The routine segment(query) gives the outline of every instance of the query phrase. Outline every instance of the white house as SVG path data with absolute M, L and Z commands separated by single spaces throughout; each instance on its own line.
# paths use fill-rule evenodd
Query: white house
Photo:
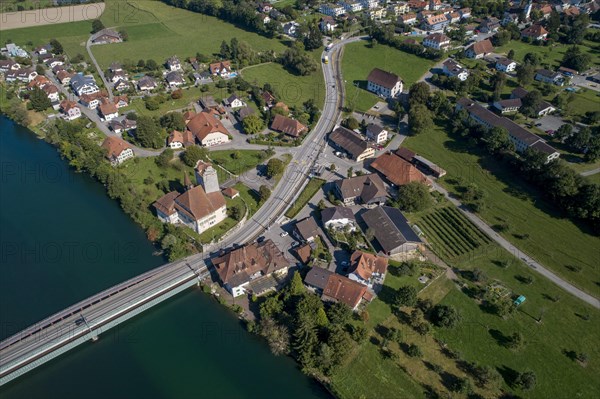
M 541 69 L 536 72 L 534 79 L 541 82 L 553 84 L 560 86 L 564 85 L 565 79 L 560 73 L 551 71 L 546 69 Z
M 334 229 L 338 230 L 343 229 L 347 229 L 350 231 L 356 231 L 356 220 L 353 212 L 350 208 L 342 206 L 333 207 L 327 208 L 321 211 L 321 219 L 326 229 Z
M 187 128 L 196 138 L 202 145 L 208 147 L 229 142 L 229 132 L 218 119 L 208 112 L 200 112 L 193 117 L 187 124 Z
M 17 71 L 16 72 L 16 78 L 21 81 L 27 83 L 31 82 L 33 80 L 38 76 L 37 72 L 32 69 L 28 68 L 26 69 L 21 69 Z
M 337 25 L 333 17 L 327 15 L 320 19 L 319 26 L 322 32 L 327 33 L 333 32 L 337 26 Z
M 289 36 L 294 37 L 297 35 L 297 30 L 300 25 L 300 24 L 294 21 L 293 21 L 286 23 L 282 24 L 283 33 Z
M 178 87 L 184 84 L 184 79 L 179 72 L 170 72 L 166 75 L 165 79 L 170 88 Z
M 496 63 L 495 68 L 499 71 L 501 71 L 507 73 L 515 71 L 517 64 L 516 62 L 507 58 L 501 58 L 496 61 Z
M 106 122 L 110 122 L 112 120 L 116 118 L 118 118 L 118 110 L 115 104 L 107 102 L 108 103 L 101 104 L 99 108 L 100 113 L 102 117 Z
M 350 262 L 350 267 L 348 271 L 348 278 L 355 281 L 372 288 L 375 284 L 382 285 L 387 271 L 388 263 L 388 259 L 385 257 L 375 255 L 357 250 L 351 255 Z
M 353 0 L 344 0 L 338 4 L 342 5 L 347 12 L 351 12 L 355 13 L 362 10 L 363 8 L 363 4 L 357 1 Z
M 225 105 L 229 105 L 232 109 L 241 108 L 247 106 L 247 104 L 238 97 L 238 96 L 234 94 L 225 100 L 224 99 Z
M 142 91 L 148 91 L 156 89 L 158 85 L 155 79 L 149 76 L 144 76 L 138 80 L 137 85 L 139 90 Z
M 328 4 L 322 4 L 319 9 L 319 11 L 323 14 L 334 17 L 340 16 L 340 15 L 344 14 L 345 10 L 343 6 L 338 4 L 326 3 Z
M 70 84 L 75 93 L 79 96 L 86 94 L 91 94 L 98 93 L 100 90 L 95 81 L 93 76 L 86 76 L 81 73 L 78 73 L 71 77 Z
M 106 149 L 107 153 L 106 156 L 113 166 L 120 164 L 129 159 L 134 157 L 134 153 L 131 147 L 128 143 L 121 139 L 117 137 L 107 137 L 102 144 L 102 148 Z
M 57 87 L 53 84 L 46 84 L 42 89 L 46 94 L 51 102 L 54 102 L 59 101 L 59 91 Z
M 442 33 L 435 33 L 427 36 L 423 41 L 423 46 L 431 48 L 438 50 L 443 50 L 450 45 L 450 38 Z
M 379 7 L 379 1 L 377 0 L 360 0 L 361 3 L 365 9 L 374 9 Z
M 388 131 L 382 127 L 378 125 L 374 124 L 368 124 L 366 131 L 366 135 L 368 139 L 373 141 L 377 143 L 377 144 L 381 144 L 386 142 L 388 138 Z
M 81 117 L 81 111 L 75 102 L 67 100 L 63 100 L 60 105 L 61 110 L 64 119 L 69 121 L 77 119 L 77 118 Z
M 457 77 L 459 80 L 464 81 L 468 78 L 469 74 L 468 70 L 452 59 L 447 59 L 443 64 L 443 73 L 450 77 Z
M 182 71 L 182 66 L 180 61 L 176 56 L 172 56 L 174 57 L 170 57 L 166 62 L 166 65 L 169 70 L 169 71 L 173 72 L 178 71 Z
M 403 83 L 399 76 L 389 72 L 384 71 L 378 68 L 374 68 L 370 73 L 367 79 L 368 83 L 367 90 L 377 94 L 378 95 L 387 98 L 393 98 L 403 91 Z

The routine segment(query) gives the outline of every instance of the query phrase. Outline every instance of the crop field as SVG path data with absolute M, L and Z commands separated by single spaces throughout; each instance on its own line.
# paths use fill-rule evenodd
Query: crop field
M 451 258 L 459 257 L 467 254 L 487 244 L 491 243 L 491 239 L 480 230 L 454 207 L 445 207 L 436 209 L 423 217 L 418 225 L 425 233 L 428 240 L 435 251 L 446 257 Z

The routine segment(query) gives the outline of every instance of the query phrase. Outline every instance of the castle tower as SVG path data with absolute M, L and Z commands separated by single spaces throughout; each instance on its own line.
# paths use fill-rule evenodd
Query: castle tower
M 220 191 L 217 172 L 210 163 L 207 163 L 202 161 L 198 161 L 196 165 L 195 172 L 197 183 L 203 187 L 206 193 L 216 192 Z

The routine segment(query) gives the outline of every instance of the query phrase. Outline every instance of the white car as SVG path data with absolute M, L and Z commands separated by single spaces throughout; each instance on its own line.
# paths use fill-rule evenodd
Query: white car
M 289 233 L 284 231 L 284 233 L 283 231 L 280 235 L 280 237 L 285 237 L 289 235 Z

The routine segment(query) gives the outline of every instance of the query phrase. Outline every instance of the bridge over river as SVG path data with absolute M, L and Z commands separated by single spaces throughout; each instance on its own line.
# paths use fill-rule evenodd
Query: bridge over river
M 171 263 L 159 267 L 112 287 L 59 312 L 0 342 L 0 386 L 88 340 L 96 340 L 98 335 L 155 305 L 198 283 L 209 275 L 203 256 L 199 254 Z

